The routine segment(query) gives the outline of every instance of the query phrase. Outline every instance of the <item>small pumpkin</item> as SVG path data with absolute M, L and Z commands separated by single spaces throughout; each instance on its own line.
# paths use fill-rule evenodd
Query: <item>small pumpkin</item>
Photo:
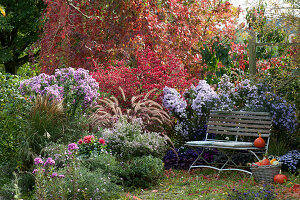
M 261 165 L 271 165 L 270 160 L 266 158 L 265 158 L 261 161 Z
M 274 182 L 277 183 L 281 184 L 285 183 L 288 179 L 286 175 L 282 174 L 281 173 L 281 169 L 279 173 L 280 174 L 275 175 L 274 178 Z
M 273 166 L 273 162 L 276 161 L 276 158 L 272 158 L 274 159 L 270 160 L 270 162 Z
M 259 133 L 259 137 L 255 139 L 254 144 L 255 147 L 261 148 L 265 147 L 265 142 L 263 138 L 261 137 L 261 133 Z

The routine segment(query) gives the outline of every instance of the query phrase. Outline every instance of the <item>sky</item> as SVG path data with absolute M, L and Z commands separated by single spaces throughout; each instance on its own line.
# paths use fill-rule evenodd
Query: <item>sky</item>
M 265 2 L 267 3 L 266 12 L 267 15 L 272 12 L 273 14 L 275 10 L 273 9 L 275 4 L 279 5 L 279 7 L 285 8 L 290 7 L 290 5 L 286 3 L 284 3 L 284 0 L 229 0 L 229 2 L 233 4 L 235 7 L 239 7 L 239 6 L 245 11 L 247 7 L 254 7 L 258 5 L 260 1 Z M 245 12 L 241 14 L 239 20 L 241 22 L 245 22 Z M 300 18 L 300 9 L 299 9 L 295 11 L 297 16 L 299 16 Z M 285 9 L 281 9 L 279 10 L 276 11 L 284 12 L 287 10 Z M 295 0 L 296 3 L 298 1 L 300 0 Z M 298 2 L 298 6 L 299 6 L 299 4 Z

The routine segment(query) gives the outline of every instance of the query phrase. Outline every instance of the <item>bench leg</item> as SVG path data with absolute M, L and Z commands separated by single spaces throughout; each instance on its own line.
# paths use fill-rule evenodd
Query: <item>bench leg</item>
M 234 166 L 238 167 L 237 166 L 237 165 L 232 159 L 233 154 L 227 155 L 228 154 L 224 151 L 219 150 L 222 152 L 223 152 L 223 153 L 227 158 L 227 160 L 220 169 L 222 169 L 230 162 L 234 164 Z
M 257 157 L 256 153 L 251 150 L 248 150 L 248 152 L 252 153 L 256 158 L 258 161 L 260 160 L 258 156 Z
M 227 157 L 227 161 L 223 164 L 221 168 L 217 168 L 217 167 L 210 166 L 211 163 L 208 163 L 202 156 L 205 150 L 205 147 L 200 148 L 202 149 L 201 153 L 199 154 L 195 148 L 191 148 L 197 153 L 198 157 L 197 158 L 192 164 L 189 168 L 188 173 L 193 168 L 202 168 L 200 167 L 206 168 L 210 168 L 218 171 L 218 175 L 219 174 L 223 171 L 230 171 L 228 170 L 235 171 L 239 171 L 247 173 L 251 175 L 253 174 L 249 171 L 241 169 L 236 168 L 232 168 L 226 169 L 225 168 L 230 162 L 236 166 L 237 168 L 237 164 L 232 160 L 232 156 L 235 154 L 230 153 L 226 153 L 226 152 L 221 150 L 226 157 Z M 207 165 L 195 165 L 198 160 L 202 159 Z M 253 151 L 254 155 L 256 154 Z
M 219 170 L 219 174 L 222 171 L 239 171 L 247 173 L 251 175 L 252 175 L 252 172 L 246 170 L 235 168 L 224 169 L 226 165 L 230 162 L 234 164 L 237 168 L 238 167 L 236 163 L 232 160 L 232 156 L 235 154 L 232 154 L 232 153 L 228 155 L 225 151 L 220 151 L 223 152 L 226 157 L 228 158 L 227 160 Z
M 192 148 L 196 153 L 198 156 L 197 158 L 192 164 L 189 168 L 188 172 L 191 172 L 189 171 L 193 168 L 199 167 L 203 167 L 204 165 L 199 166 L 195 165 L 197 161 L 201 159 L 202 160 L 208 165 L 210 164 L 202 157 L 203 152 L 204 154 L 205 149 L 203 146 L 201 149 L 201 153 L 199 154 L 197 150 L 193 148 Z

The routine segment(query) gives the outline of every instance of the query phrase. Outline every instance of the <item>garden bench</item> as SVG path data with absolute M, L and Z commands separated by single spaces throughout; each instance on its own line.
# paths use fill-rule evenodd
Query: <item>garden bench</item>
M 260 153 L 266 154 L 268 149 L 269 144 L 270 132 L 272 123 L 272 119 L 268 112 L 257 112 L 235 111 L 211 111 L 208 121 L 207 125 L 207 131 L 206 136 L 204 141 L 188 141 L 185 145 L 195 150 L 198 155 L 198 157 L 192 164 L 189 169 L 189 171 L 193 168 L 201 167 L 205 167 L 214 169 L 219 171 L 219 172 L 227 170 L 235 170 L 245 172 L 251 174 L 251 172 L 246 170 L 235 168 L 225 168 L 228 164 L 232 163 L 237 168 L 237 164 L 233 162 L 232 157 L 236 151 L 234 150 L 242 150 L 247 151 L 251 153 L 259 160 L 257 154 Z M 205 151 L 211 149 L 217 149 L 222 152 L 223 152 L 227 159 L 227 160 L 220 168 L 212 166 L 212 165 L 217 163 L 210 163 L 205 159 L 202 156 Z M 258 148 L 254 146 L 254 140 L 258 137 L 258 133 L 261 133 L 261 137 L 267 142 L 264 148 Z M 228 137 L 225 139 L 210 139 L 208 135 L 213 135 L 216 137 Z M 203 160 L 207 165 L 196 165 L 198 160 Z M 201 148 L 201 153 L 199 154 L 196 150 L 197 148 Z

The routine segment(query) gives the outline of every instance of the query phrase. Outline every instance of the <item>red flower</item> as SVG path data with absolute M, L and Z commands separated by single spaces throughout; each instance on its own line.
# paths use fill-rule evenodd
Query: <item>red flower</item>
M 93 135 L 88 135 L 90 136 L 86 136 L 83 138 L 83 142 L 86 143 L 92 143 L 90 142 L 94 141 L 94 139 L 95 139 Z
M 78 142 L 78 144 L 82 144 L 83 142 L 81 138 Z
M 100 144 L 105 144 L 105 140 L 102 138 L 100 138 L 99 141 Z

